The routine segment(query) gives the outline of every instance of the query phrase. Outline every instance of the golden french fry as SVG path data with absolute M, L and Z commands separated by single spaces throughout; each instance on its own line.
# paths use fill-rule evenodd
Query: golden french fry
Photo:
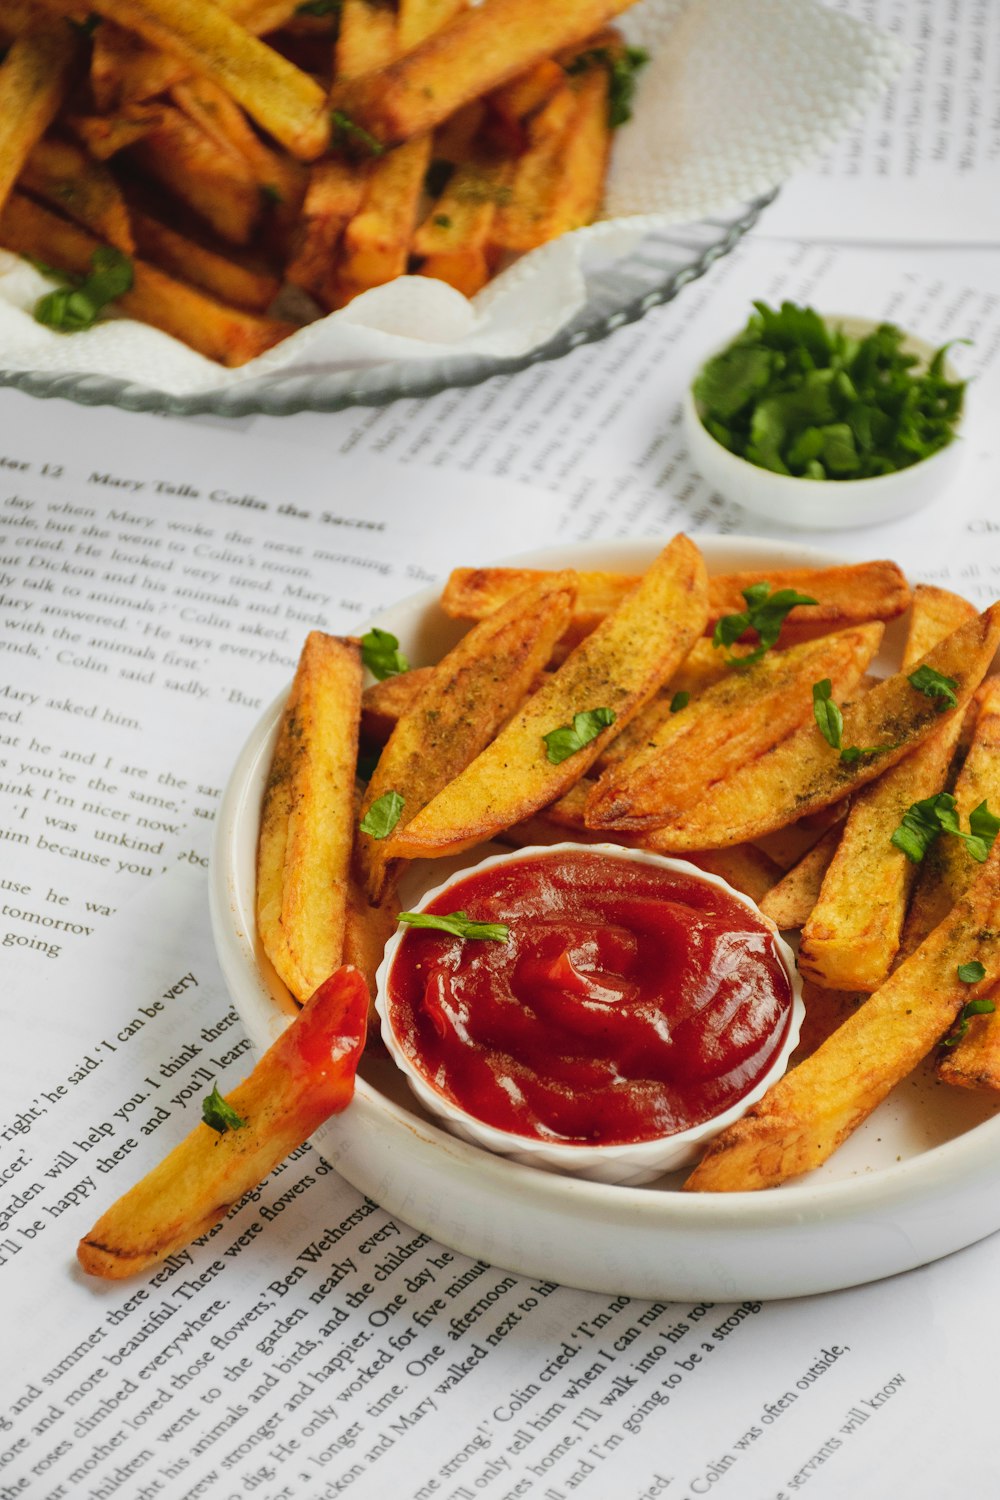
M 426 666 L 409 670 L 376 682 L 365 688 L 362 698 L 361 739 L 368 744 L 385 745 L 399 718 L 411 709 L 434 672 L 434 667 Z
M 235 260 L 232 253 L 224 254 L 174 230 L 133 205 L 130 210 L 131 223 L 139 253 L 169 273 L 187 280 L 228 304 L 256 312 L 264 312 L 278 294 L 280 283 L 275 273 Z
M 134 286 L 114 304 L 127 315 L 149 323 L 178 338 L 202 354 L 232 367 L 249 361 L 294 331 L 291 325 L 230 308 L 139 260 L 133 262 Z M 90 268 L 92 255 L 101 243 L 88 233 L 51 213 L 22 194 L 14 192 L 0 215 L 0 243 L 12 251 L 83 276 Z
M 165 107 L 159 124 L 132 147 L 132 157 L 145 171 L 162 183 L 225 240 L 241 246 L 249 245 L 262 210 L 262 203 L 258 185 L 247 162 L 238 152 L 207 135 L 198 124 L 176 108 Z
M 890 840 L 909 806 L 943 789 L 963 715 L 954 715 L 901 762 L 860 793 L 854 801 L 817 900 L 802 931 L 798 964 L 803 975 L 830 990 L 872 992 L 886 979 L 898 950 L 909 897 L 917 868 Z M 910 630 L 903 657 L 903 673 L 911 672 L 925 655 L 975 613 L 970 603 L 938 590 L 918 589 L 914 597 Z
M 391 6 L 375 3 L 371 0 L 343 0 L 335 52 L 335 76 L 340 80 L 353 79 L 383 67 L 395 57 L 399 49 L 398 24 L 395 9 Z
M 865 993 L 834 991 L 825 989 L 805 980 L 801 989 L 805 1013 L 798 1043 L 789 1063 L 790 1068 L 795 1067 L 816 1051 L 870 997 Z
M 592 221 L 600 205 L 610 143 L 608 111 L 609 72 L 602 64 L 590 68 L 563 93 L 557 93 L 537 117 L 543 128 L 514 169 L 509 199 L 498 208 L 493 231 L 494 246 L 505 251 L 526 251 Z M 547 130 L 548 117 L 568 94 L 569 118 L 564 129 Z
M 91 68 L 91 86 L 97 106 L 102 112 L 108 112 L 150 99 L 165 92 L 191 76 L 191 68 L 174 53 L 161 51 L 123 27 L 106 20 L 94 35 Z M 299 0 L 214 0 L 216 7 L 256 36 L 261 36 L 278 28 L 297 11 Z
M 286 268 L 286 280 L 306 291 L 325 307 L 332 307 L 337 296 L 336 273 L 337 254 L 346 225 L 359 212 L 367 187 L 367 179 L 371 164 L 361 164 L 338 158 L 329 158 L 312 165 L 291 259 Z
M 303 1002 L 341 962 L 354 824 L 354 789 L 362 676 L 359 644 L 313 631 L 306 639 L 284 715 L 264 799 L 258 855 L 258 929 L 270 961 L 292 994 Z
M 79 55 L 79 37 L 64 20 L 43 17 L 18 34 L 0 64 L 0 209 L 4 205 L 32 150 L 53 120 L 69 88 L 75 63 Z
M 557 90 L 564 86 L 566 79 L 565 71 L 553 58 L 543 58 L 506 84 L 486 96 L 486 105 L 490 116 L 489 133 L 506 149 L 519 153 L 527 148 L 529 143 L 528 121 L 546 106 Z
M 1000 976 L 1000 843 L 972 885 L 947 916 L 868 1001 L 849 1017 L 813 1054 L 769 1089 L 762 1099 L 717 1138 L 684 1186 L 691 1191 L 747 1191 L 774 1186 L 822 1164 L 889 1092 L 928 1053 L 970 999 L 985 993 Z M 975 959 L 984 966 L 985 979 L 973 987 L 959 980 L 957 966 Z
M 972 721 L 969 727 L 969 744 L 952 788 L 957 812 L 965 827 L 973 809 L 985 801 L 993 812 L 1000 812 L 1000 679 L 991 677 L 984 682 L 971 707 Z M 904 932 L 904 944 L 909 948 L 916 946 L 943 917 L 963 892 L 977 869 L 957 840 L 938 839 L 925 856 Z
M 390 837 L 388 857 L 433 857 L 462 850 L 531 815 L 560 796 L 586 773 L 614 731 L 614 724 L 625 725 L 672 673 L 703 628 L 708 588 L 703 561 L 696 547 L 682 534 L 666 546 L 632 593 L 570 656 L 520 710 L 496 739 L 412 820 Z M 544 735 L 574 726 L 575 715 L 597 710 L 611 711 L 616 720 L 558 763 L 550 759 Z
M 911 601 L 911 591 L 899 567 L 893 562 L 879 561 L 819 569 L 772 569 L 765 572 L 744 572 L 714 575 L 709 581 L 709 611 L 707 625 L 710 630 L 723 615 L 741 613 L 746 607 L 741 590 L 768 581 L 774 590 L 792 588 L 817 600 L 816 606 L 796 606 L 787 617 L 784 629 L 789 635 L 809 627 L 817 634 L 873 620 L 887 621 L 903 613 Z M 495 567 L 454 569 L 441 594 L 441 609 L 451 617 L 479 620 L 536 577 L 541 570 Z M 574 626 L 582 639 L 639 581 L 636 575 L 581 570 Z
M 816 682 L 829 677 L 837 701 L 853 691 L 880 646 L 884 626 L 875 623 L 839 632 L 778 652 L 770 652 L 749 668 L 730 671 L 728 677 L 674 714 L 666 704 L 662 720 L 635 752 L 605 769 L 589 797 L 585 819 L 590 828 L 634 830 L 658 827 L 705 796 L 713 783 L 764 753 L 813 718 L 812 688 Z
M 264 200 L 284 210 L 292 217 L 296 216 L 306 191 L 306 167 L 267 146 L 249 124 L 246 116 L 219 85 L 205 78 L 195 77 L 173 86 L 170 97 L 208 138 L 214 140 L 226 158 L 233 153 L 243 159 Z
M 491 261 L 486 252 L 492 228 L 511 175 L 512 165 L 479 148 L 457 166 L 444 189 L 432 205 L 413 237 L 411 248 L 413 254 L 424 259 L 419 273 L 444 280 L 468 296 L 474 295 L 489 278 Z
M 847 764 L 813 725 L 797 731 L 764 756 L 718 783 L 709 797 L 656 832 L 656 846 L 664 853 L 760 840 L 761 836 L 843 799 L 883 774 L 946 722 L 946 715 L 960 715 L 989 667 L 1000 640 L 1000 603 L 952 633 L 922 663 L 957 682 L 957 707 L 940 716 L 933 701 L 910 685 L 906 673 L 900 672 L 878 684 L 843 712 L 843 746 L 892 747 Z
M 242 1123 L 220 1133 L 202 1122 L 159 1164 L 105 1213 L 78 1245 L 78 1259 L 88 1274 L 118 1280 L 147 1270 L 210 1229 L 252 1188 L 332 1115 L 346 1108 L 353 1095 L 356 1069 L 364 1044 L 369 995 L 362 975 L 353 967 L 342 967 L 325 981 L 299 1014 L 260 1059 L 248 1078 L 229 1093 L 226 1102 Z
M 628 7 L 632 0 L 550 0 L 543 6 L 536 0 L 487 0 L 483 5 L 464 11 L 409 52 L 378 71 L 334 86 L 331 105 L 387 146 L 428 131 L 471 100 L 501 85 L 560 48 L 585 39 L 612 17 Z
M 780 873 L 778 866 L 751 843 L 718 850 L 690 851 L 684 858 L 706 872 L 720 877 L 735 889 L 748 896 L 759 905 L 766 892 L 772 888 Z M 641 838 L 634 843 L 634 847 L 645 847 Z
M 831 829 L 840 829 L 849 811 L 849 799 L 845 799 L 753 840 L 754 844 L 770 857 L 784 871 L 790 871 L 818 842 Z
M 431 136 L 425 135 L 414 139 L 376 161 L 370 170 L 365 198 L 361 210 L 346 226 L 343 236 L 342 256 L 337 268 L 335 305 L 341 305 L 364 291 L 392 280 L 405 273 L 431 151 Z
M 370 995 L 374 998 L 376 991 L 375 976 L 384 956 L 385 947 L 397 927 L 400 903 L 395 891 L 387 891 L 378 907 L 370 904 L 358 880 L 352 877 L 349 883 L 345 921 L 343 952 L 344 962 L 356 967 L 365 978 Z M 379 1020 L 372 1004 L 369 1013 L 369 1022 L 372 1036 L 378 1036 Z
M 49 136 L 37 142 L 28 157 L 18 185 L 47 202 L 109 244 L 129 255 L 136 250 L 129 212 L 117 181 L 107 167 L 90 157 L 77 143 Z
M 68 117 L 67 123 L 85 145 L 92 156 L 101 161 L 107 160 L 143 138 L 163 122 L 163 109 L 157 105 L 134 105 L 113 116 L 97 115 L 76 115 Z
M 99 0 L 94 8 L 103 16 L 140 35 L 148 43 L 179 58 L 187 68 L 217 82 L 268 132 L 295 156 L 307 161 L 319 156 L 329 142 L 329 120 L 326 96 L 319 84 L 265 44 L 216 5 L 206 5 L 200 0 Z
M 522 592 L 503 609 L 473 627 L 437 665 L 412 706 L 398 719 L 365 792 L 361 816 L 380 798 L 391 791 L 402 797 L 408 823 L 472 763 L 519 707 L 571 615 L 575 591 L 574 574 L 556 574 Z M 370 901 L 380 902 L 393 877 L 392 855 L 384 843 L 362 833 L 358 842 L 358 859 Z
M 819 897 L 824 877 L 836 850 L 842 831 L 839 823 L 822 835 L 759 901 L 760 908 L 782 931 L 801 928 L 805 925 Z
M 400 51 L 405 52 L 410 50 L 447 24 L 452 18 L 466 8 L 467 0 L 399 0 L 398 39 Z

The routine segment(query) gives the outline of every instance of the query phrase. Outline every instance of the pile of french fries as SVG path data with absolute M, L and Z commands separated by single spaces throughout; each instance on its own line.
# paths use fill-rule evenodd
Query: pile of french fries
M 316 0 L 3 0 L 0 20 L 0 245 L 71 278 L 86 278 L 97 250 L 110 246 L 132 262 L 132 286 L 115 304 L 125 315 L 154 325 L 225 365 L 240 365 L 271 347 L 300 325 L 410 271 L 445 281 L 470 297 L 513 256 L 592 221 L 601 202 L 613 124 L 623 117 L 619 88 L 637 57 L 607 23 L 633 1 L 629 0 Z
M 911 587 L 892 562 L 709 577 L 697 546 L 679 534 L 641 575 L 492 568 L 455 570 L 442 593 L 441 609 L 470 628 L 438 664 L 409 668 L 404 643 L 372 632 L 361 641 L 310 634 L 281 720 L 261 814 L 256 893 L 260 946 L 295 1008 L 334 975 L 364 975 L 369 986 L 399 917 L 398 885 L 410 862 L 459 854 L 496 840 L 518 847 L 568 841 L 615 842 L 685 858 L 753 898 L 780 929 L 799 932 L 807 1020 L 790 1072 L 715 1141 L 684 1187 L 704 1191 L 746 1191 L 773 1186 L 821 1165 L 911 1069 L 932 1056 L 943 1082 L 1000 1090 L 1000 841 L 968 842 L 978 810 L 1000 811 L 1000 677 L 990 675 L 1000 641 L 1000 602 L 978 615 L 967 601 L 936 587 Z M 918 864 L 893 839 L 908 810 L 944 792 L 958 836 L 940 831 Z M 779 630 L 724 629 L 751 599 L 787 590 L 808 601 L 783 609 Z M 881 680 L 869 674 L 887 622 L 908 615 L 900 670 Z M 841 732 L 823 731 L 816 700 L 840 709 Z M 198 1172 L 183 1158 L 194 1181 L 213 1170 L 203 1142 Z M 190 1222 L 201 1223 L 207 1191 L 202 1184 Z M 142 1244 L 177 1241 L 146 1226 Z M 165 1195 L 171 1204 L 188 1190 L 178 1182 Z M 363 683 L 366 662 L 381 679 Z

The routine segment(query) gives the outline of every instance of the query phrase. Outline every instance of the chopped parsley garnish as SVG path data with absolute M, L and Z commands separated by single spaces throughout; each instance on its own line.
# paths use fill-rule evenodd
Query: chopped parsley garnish
M 893 744 L 872 747 L 842 746 L 843 718 L 841 710 L 832 699 L 832 681 L 828 678 L 815 683 L 812 688 L 814 718 L 823 736 L 832 748 L 839 750 L 841 762 L 854 765 L 861 757 L 883 754 L 898 747 Z
M 283 196 L 279 188 L 274 183 L 265 183 L 259 185 L 259 193 L 262 200 L 270 206 L 280 206 L 283 202 Z
M 377 157 L 385 154 L 386 146 L 365 129 L 340 110 L 330 112 L 335 144 L 349 153 Z
M 978 1015 L 995 1013 L 995 1003 L 988 997 L 969 1001 L 960 1012 L 956 1029 L 942 1041 L 941 1045 L 947 1047 L 956 1046 L 967 1034 L 971 1017 Z M 979 979 L 986 973 L 980 964 L 973 963 L 959 967 L 958 973 L 963 982 L 977 982 L 963 979 L 963 969 L 980 969 Z
M 977 984 L 985 977 L 986 972 L 985 968 L 981 962 L 974 960 L 957 966 L 957 976 L 963 984 Z
M 986 861 L 1000 827 L 1000 820 L 990 812 L 985 800 L 969 813 L 969 832 L 962 832 L 953 794 L 943 792 L 912 804 L 891 837 L 891 841 L 911 862 L 920 863 L 940 833 L 945 833 L 963 839 L 971 858 L 981 863 Z
M 903 351 L 904 332 L 887 322 L 859 340 L 825 323 L 813 309 L 785 302 L 776 311 L 763 302 L 753 303 L 756 310 L 737 339 L 703 366 L 692 387 L 703 425 L 727 449 L 754 464 L 777 473 L 820 480 L 860 479 L 896 472 L 930 456 L 951 442 L 963 407 L 965 382 L 948 380 L 943 369 L 948 345 L 938 350 L 925 370 L 918 370 L 919 358 Z
M 413 927 L 438 930 L 463 939 L 478 940 L 508 941 L 509 929 L 506 924 L 482 922 L 469 919 L 465 911 L 457 911 L 453 913 L 438 915 L 416 912 L 401 912 L 398 920 Z
M 958 685 L 957 680 L 946 676 L 927 666 L 922 666 L 908 676 L 908 682 L 918 691 L 934 701 L 937 712 L 942 713 L 959 705 L 956 693 Z
M 215 1084 L 211 1093 L 204 1098 L 202 1105 L 202 1118 L 204 1123 L 219 1134 L 242 1128 L 248 1123 L 227 1103 Z
M 408 659 L 399 649 L 399 641 L 393 634 L 377 627 L 372 627 L 361 639 L 362 662 L 378 681 L 407 672 L 411 666 Z
M 628 46 L 621 50 L 604 47 L 588 49 L 577 56 L 566 68 L 570 75 L 581 73 L 595 66 L 605 66 L 609 74 L 608 109 L 608 124 L 611 129 L 617 128 L 631 119 L 636 87 L 636 76 L 639 70 L 649 62 L 649 53 L 645 48 Z
M 394 830 L 399 821 L 404 805 L 404 798 L 393 789 L 378 797 L 372 804 L 359 824 L 361 831 L 376 839 L 384 839 Z
M 548 761 L 553 764 L 559 764 L 591 743 L 604 729 L 614 723 L 617 716 L 613 710 L 606 708 L 597 708 L 575 713 L 572 724 L 559 727 L 543 736 Z
M 817 605 L 817 600 L 788 588 L 772 592 L 771 583 L 761 581 L 741 591 L 747 606 L 745 611 L 721 617 L 714 628 L 712 642 L 715 647 L 730 647 L 749 629 L 756 630 L 759 640 L 759 646 L 745 657 L 726 657 L 726 665 L 741 668 L 757 662 L 777 643 L 781 629 L 790 611 L 795 607 Z
M 433 215 L 433 224 L 437 227 L 444 229 L 450 229 L 452 226 L 452 219 L 446 214 L 441 213 Z
M 682 691 L 675 694 L 672 698 L 670 704 L 670 713 L 675 714 L 687 706 L 690 700 L 690 693 L 686 691 Z
M 98 247 L 91 256 L 91 271 L 84 277 L 68 277 L 69 284 L 43 296 L 35 304 L 33 316 L 39 323 L 62 332 L 75 332 L 89 329 L 106 306 L 129 291 L 133 284 L 133 268 L 131 260 L 120 251 L 111 247 Z

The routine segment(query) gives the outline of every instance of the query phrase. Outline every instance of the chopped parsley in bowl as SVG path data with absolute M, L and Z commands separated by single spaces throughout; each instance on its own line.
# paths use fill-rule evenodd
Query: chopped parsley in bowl
M 948 363 L 949 344 L 934 351 L 891 323 L 822 317 L 815 311 L 785 301 L 778 310 L 758 301 L 745 329 L 701 365 L 686 396 L 688 431 L 694 465 L 724 496 L 773 519 L 805 527 L 853 526 L 896 518 L 929 502 L 955 473 L 962 445 L 953 444 L 963 416 L 966 386 Z

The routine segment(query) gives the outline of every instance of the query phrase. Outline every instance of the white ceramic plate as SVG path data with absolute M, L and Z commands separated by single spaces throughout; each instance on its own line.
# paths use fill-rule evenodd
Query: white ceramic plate
M 351 1108 L 318 1131 L 314 1142 L 345 1179 L 403 1220 L 454 1249 L 505 1269 L 595 1291 L 649 1298 L 730 1300 L 803 1296 L 871 1281 L 926 1263 L 982 1238 L 1000 1226 L 1000 1106 L 979 1095 L 937 1084 L 929 1069 L 905 1080 L 823 1169 L 775 1191 L 751 1194 L 683 1195 L 676 1175 L 639 1189 L 605 1185 L 533 1170 L 459 1140 L 429 1122 L 389 1059 L 366 1059 Z M 267 1047 L 288 1021 L 288 1000 L 255 941 L 253 890 L 260 802 L 283 698 L 265 713 L 237 760 L 219 812 L 211 878 L 212 920 L 220 963 L 241 1018 L 257 1047 Z M 439 612 L 434 590 L 422 593 L 381 614 L 374 622 L 398 635 L 414 665 L 435 660 L 462 631 Z M 848 560 L 815 549 L 744 538 L 698 538 L 711 571 L 831 564 Z M 524 565 L 642 570 L 659 549 L 650 542 L 571 545 L 519 557 Z M 885 667 L 897 660 L 902 628 L 887 631 Z

